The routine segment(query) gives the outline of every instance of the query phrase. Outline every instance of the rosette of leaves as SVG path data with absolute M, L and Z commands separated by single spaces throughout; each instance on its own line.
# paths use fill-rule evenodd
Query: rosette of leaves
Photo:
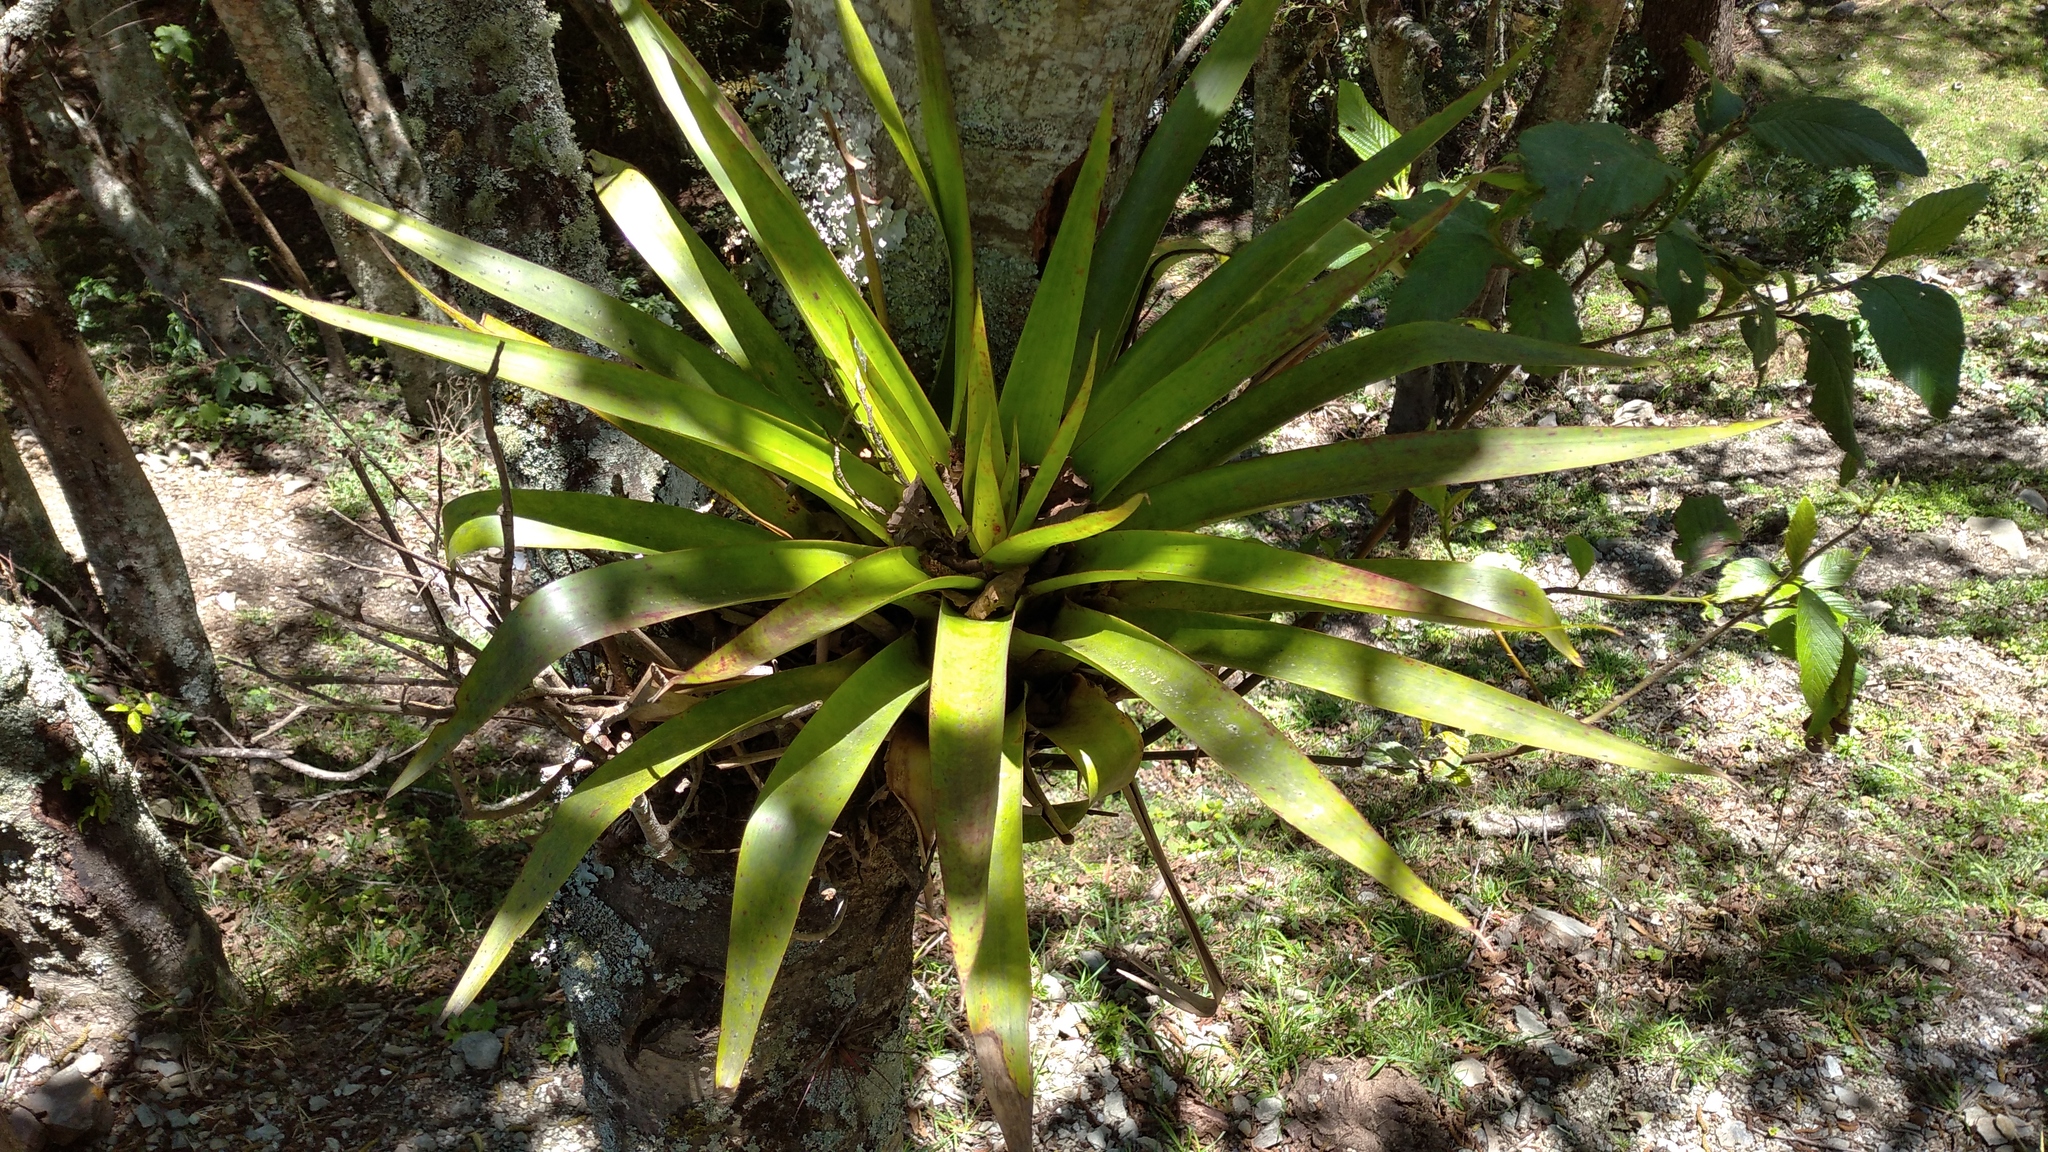
M 1346 562 L 1198 531 L 1219 521 L 1305 501 L 1479 481 L 1612 462 L 1725 437 L 1750 428 L 1473 428 L 1232 459 L 1278 425 L 1369 382 L 1441 360 L 1616 366 L 1626 357 L 1447 321 L 1406 322 L 1317 353 L 1325 323 L 1364 286 L 1429 238 L 1463 194 L 1377 235 L 1347 219 L 1504 80 L 1519 58 L 1248 243 L 1141 332 L 1133 324 L 1173 202 L 1256 56 L 1277 0 L 1245 0 L 1162 120 L 1100 229 L 1111 121 L 1105 105 L 1005 380 L 992 373 L 971 255 L 966 174 L 930 4 L 913 5 L 922 128 L 912 131 L 850 6 L 839 6 L 848 55 L 947 242 L 951 281 L 950 351 L 937 380 L 917 380 L 877 314 L 697 59 L 641 0 L 614 3 L 674 118 L 796 305 L 813 357 L 798 354 L 644 175 L 622 163 L 598 160 L 600 202 L 717 347 L 703 344 L 599 289 L 298 176 L 307 191 L 478 288 L 613 351 L 615 360 L 548 345 L 490 316 L 443 327 L 273 292 L 315 318 L 587 407 L 704 482 L 738 513 L 731 517 L 601 495 L 491 490 L 452 500 L 443 516 L 452 553 L 505 543 L 622 554 L 532 591 L 507 615 L 469 669 L 452 707 L 392 787 L 407 788 L 566 654 L 616 633 L 745 604 L 759 611 L 739 634 L 672 679 L 673 718 L 643 731 L 560 803 L 447 1007 L 458 1013 L 477 993 L 605 827 L 678 766 L 753 726 L 815 706 L 764 782 L 739 851 L 715 1081 L 736 1088 L 822 844 L 858 782 L 880 763 L 935 852 L 981 1080 L 1012 1150 L 1029 1147 L 1031 1075 L 1026 1026 L 1032 980 L 1020 859 L 1026 843 L 1063 836 L 1136 778 L 1144 741 L 1116 699 L 1146 700 L 1280 817 L 1416 906 L 1460 927 L 1466 918 L 1425 884 L 1300 750 L 1216 674 L 1223 667 L 1281 679 L 1428 721 L 1652 772 L 1705 771 L 1479 682 L 1394 653 L 1271 620 L 1277 612 L 1362 612 L 1540 635 L 1576 659 L 1559 617 L 1533 582 L 1505 570 L 1410 559 Z

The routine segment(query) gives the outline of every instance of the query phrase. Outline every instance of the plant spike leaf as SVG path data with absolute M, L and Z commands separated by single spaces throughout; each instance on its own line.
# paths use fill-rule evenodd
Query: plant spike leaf
M 1013 520 L 1014 529 L 1020 531 L 1027 529 L 1034 523 L 1064 468 L 1085 416 L 1092 391 L 1095 374 L 1095 360 L 1091 357 L 1076 395 L 1038 466 L 1031 484 L 1022 498 Z
M 569 797 L 557 805 L 440 1015 L 444 1022 L 471 1006 L 519 939 L 525 935 L 601 834 L 639 797 L 678 766 L 744 730 L 826 697 L 866 658 L 858 653 L 827 664 L 804 666 L 747 682 L 698 703 L 646 733 L 580 783 Z
M 1469 921 L 1419 879 L 1334 785 L 1261 713 L 1190 658 L 1131 623 L 1071 603 L 1063 607 L 1051 634 L 1070 654 L 1118 680 L 1166 716 L 1216 762 L 1291 825 L 1374 878 L 1407 902 L 1460 928 L 1470 930 Z
M 1033 1079 L 1028 1024 L 1032 978 L 1022 863 L 1022 806 L 1024 759 L 1024 709 L 1021 702 L 1005 719 L 981 938 L 971 968 L 962 968 L 962 999 L 983 1087 L 1010 1152 L 1031 1152 Z
M 1349 561 L 1352 566 L 1435 592 L 1464 604 L 1471 604 L 1523 622 L 1523 626 L 1538 633 L 1572 664 L 1583 667 L 1583 660 L 1571 643 L 1562 622 L 1543 590 L 1525 575 L 1509 569 L 1471 563 L 1395 557 Z
M 1020 532 L 1003 540 L 982 556 L 985 566 L 996 569 L 1031 565 L 1054 547 L 1082 540 L 1114 529 L 1134 514 L 1146 498 L 1141 494 L 1116 507 L 1084 514 L 1070 519 Z
M 1039 460 L 1051 449 L 1069 395 L 1075 385 L 1075 362 L 1083 307 L 1096 237 L 1095 229 L 1107 168 L 1113 126 L 1113 98 L 1105 98 L 1093 137 L 1085 156 L 1006 375 L 1000 399 L 1000 411 L 1004 427 L 1015 427 L 1023 459 Z
M 700 547 L 766 542 L 774 538 L 768 532 L 740 521 L 655 502 L 589 493 L 517 488 L 512 491 L 516 547 L 586 549 L 633 553 L 656 553 Z M 443 505 L 441 515 L 444 541 L 451 556 L 459 556 L 502 544 L 499 490 L 489 489 L 461 495 Z
M 1040 729 L 1075 765 L 1090 802 L 1123 790 L 1135 777 L 1141 763 L 1144 744 L 1141 732 L 1127 715 L 1112 702 L 1098 684 L 1079 676 L 1070 678 L 1061 722 Z
M 438 724 L 389 790 L 394 795 L 417 780 L 458 743 L 512 701 L 542 669 L 588 642 L 678 616 L 736 604 L 790 596 L 871 550 L 862 546 L 812 541 L 779 541 L 733 547 L 692 549 L 618 561 L 551 581 L 527 596 L 499 627 L 458 688 L 451 716 Z
M 598 414 L 603 418 L 701 483 L 778 536 L 785 538 L 831 536 L 836 527 L 825 513 L 813 514 L 795 501 L 786 481 L 740 455 L 642 423 Z
M 731 925 L 715 1075 L 715 1085 L 728 1092 L 739 1085 L 770 990 L 790 940 L 805 891 L 827 835 L 900 714 L 925 690 L 929 676 L 918 656 L 915 638 L 906 634 L 848 676 L 798 732 L 764 785 L 743 835 L 734 882 Z
M 701 684 L 733 679 L 784 653 L 831 633 L 878 609 L 912 595 L 944 589 L 976 590 L 985 582 L 972 576 L 934 577 L 918 565 L 916 549 L 903 547 L 874 552 L 833 572 L 772 608 L 737 636 L 684 672 L 675 683 Z
M 1151 610 L 1121 610 L 1116 614 L 1200 663 L 1242 669 L 1391 712 L 1552 750 L 1652 772 L 1720 776 L 1715 770 L 1634 743 L 1503 690 L 1428 663 L 1308 629 L 1241 617 L 1209 613 Z
M 927 206 L 936 216 L 939 211 L 938 202 L 923 157 L 914 144 L 911 133 L 868 34 L 850 0 L 836 0 L 836 11 L 846 55 L 865 93 Z

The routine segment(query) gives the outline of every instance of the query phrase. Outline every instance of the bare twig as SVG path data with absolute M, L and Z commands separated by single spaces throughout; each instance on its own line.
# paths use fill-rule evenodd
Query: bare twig
M 259 744 L 283 729 L 299 718 L 308 710 L 308 706 L 302 703 L 295 707 L 282 718 L 264 729 L 251 738 L 252 743 Z
M 1218 0 L 1211 9 L 1185 39 L 1161 75 L 1159 95 L 1166 95 L 1169 85 L 1174 85 L 1180 72 L 1184 68 L 1203 42 L 1228 11 L 1234 0 Z
M 500 567 L 500 585 L 497 604 L 499 620 L 507 619 L 511 610 L 514 573 L 514 514 L 509 469 L 496 432 L 494 387 L 497 380 L 505 343 L 501 340 L 495 350 L 490 367 L 481 384 L 480 397 L 482 431 L 493 461 L 500 491 L 501 556 Z
M 282 749 L 207 746 L 171 747 L 171 756 L 189 761 L 204 758 L 266 761 L 315 779 L 332 782 L 353 782 L 375 771 L 390 758 L 389 746 L 378 749 L 366 762 L 354 769 L 340 772 L 315 768 L 294 758 L 291 751 Z
M 435 627 L 439 642 L 444 650 L 447 667 L 452 670 L 457 664 L 453 630 L 449 626 L 433 593 L 433 583 L 424 576 L 409 550 L 401 550 L 398 557 L 415 585 L 415 594 L 423 605 Z M 344 454 L 358 478 L 384 531 L 394 543 L 403 539 L 383 500 L 363 465 L 361 452 L 351 449 Z

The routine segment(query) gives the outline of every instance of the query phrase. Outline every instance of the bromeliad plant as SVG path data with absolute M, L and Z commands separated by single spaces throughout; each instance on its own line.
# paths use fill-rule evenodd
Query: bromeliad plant
M 1026 1026 L 1031 978 L 1020 854 L 1027 842 L 1065 836 L 1112 792 L 1134 792 L 1144 739 L 1115 699 L 1146 700 L 1287 822 L 1422 909 L 1462 927 L 1466 918 L 1422 882 L 1313 763 L 1211 669 L 1277 678 L 1432 722 L 1653 772 L 1704 772 L 1482 683 L 1381 649 L 1271 620 L 1275 612 L 1362 612 L 1540 635 L 1576 659 L 1559 617 L 1533 582 L 1502 569 L 1408 559 L 1344 562 L 1196 530 L 1256 511 L 1317 499 L 1478 481 L 1617 461 L 1725 437 L 1749 428 L 1478 428 L 1338 444 L 1232 462 L 1271 429 L 1367 382 L 1443 360 L 1611 367 L 1626 357 L 1445 321 L 1402 323 L 1311 356 L 1332 313 L 1429 236 L 1464 194 L 1385 233 L 1369 234 L 1347 219 L 1503 81 L 1517 61 L 1332 184 L 1239 251 L 1141 333 L 1132 321 L 1175 197 L 1253 61 L 1278 0 L 1246 0 L 1167 113 L 1098 233 L 1112 121 L 1105 105 L 1005 381 L 994 380 L 976 287 L 960 144 L 929 3 L 913 5 L 923 125 L 913 134 L 848 3 L 839 5 L 845 44 L 885 128 L 948 241 L 952 292 L 949 352 L 939 380 L 923 383 L 717 86 L 643 0 L 615 3 L 669 109 L 794 301 L 817 360 L 798 354 L 643 175 L 599 159 L 599 197 L 627 237 L 719 347 L 715 350 L 592 287 L 300 177 L 309 192 L 468 282 L 616 353 L 616 361 L 551 346 L 490 316 L 445 327 L 274 293 L 315 318 L 590 408 L 710 486 L 746 520 L 599 495 L 520 490 L 463 496 L 443 514 L 451 552 L 515 545 L 628 554 L 540 587 L 507 614 L 393 792 L 412 784 L 566 654 L 608 636 L 720 608 L 765 607 L 734 639 L 671 677 L 668 718 L 588 776 L 557 809 L 447 1008 L 467 1005 L 605 828 L 676 767 L 762 723 L 817 705 L 762 787 L 739 852 L 715 1081 L 736 1088 L 820 850 L 848 797 L 887 746 L 890 783 L 935 849 L 969 1028 L 986 1091 L 1012 1150 L 1029 1147 L 1031 1075 Z M 1048 760 L 1074 772 L 1068 800 L 1039 775 Z

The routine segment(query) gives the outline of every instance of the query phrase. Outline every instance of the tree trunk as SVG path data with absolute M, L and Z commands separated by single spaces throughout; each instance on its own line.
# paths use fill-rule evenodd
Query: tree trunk
M 125 153 L 123 166 L 132 175 L 138 201 L 154 223 L 165 248 L 173 304 L 198 320 L 199 334 L 214 353 L 270 360 L 292 358 L 292 346 L 266 303 L 222 281 L 226 278 L 257 279 L 244 242 L 235 236 L 220 199 L 200 161 L 172 90 L 151 48 L 149 27 L 124 0 L 66 0 L 65 7 L 81 53 L 100 96 L 99 112 L 113 128 Z
M 1316 9 L 1296 10 L 1277 17 L 1256 61 L 1251 79 L 1253 100 L 1252 159 L 1253 231 L 1261 231 L 1293 208 L 1296 147 L 1293 126 L 1297 90 L 1303 70 L 1337 28 L 1335 22 Z
M 225 721 L 228 710 L 217 675 L 210 643 L 201 625 L 181 549 L 90 362 L 65 295 L 26 218 L 11 181 L 0 181 L 0 378 L 32 427 L 66 496 L 111 618 L 115 637 L 139 660 L 157 688 L 195 714 Z
M 238 998 L 218 932 L 186 862 L 158 828 L 145 805 L 138 778 L 107 724 L 78 691 L 28 616 L 18 608 L 0 601 L 0 863 L 0 940 L 28 964 L 31 988 L 49 1035 L 70 1038 L 89 1025 L 93 1042 L 103 1051 L 133 1029 L 142 1003 L 152 999 Z
M 904 1115 L 903 1030 L 911 967 L 911 929 L 923 879 L 919 841 L 905 810 L 881 785 L 877 771 L 855 795 L 825 851 L 815 885 L 769 999 L 746 1075 L 735 1098 L 720 1101 L 712 1092 L 712 1063 L 718 1036 L 737 845 L 756 792 L 746 777 L 712 769 L 685 794 L 696 798 L 676 833 L 696 840 L 671 864 L 651 857 L 637 824 L 627 819 L 608 832 L 556 900 L 548 955 L 561 978 L 585 1073 L 585 1093 L 603 1148 L 638 1152 L 735 1147 L 786 1149 L 828 1147 L 848 1152 L 899 1148 Z M 659 818 L 674 819 L 675 789 L 659 785 L 648 794 L 668 801 Z
M 13 566 L 17 580 L 26 574 L 57 588 L 82 606 L 79 594 L 87 590 L 53 526 L 4 420 L 0 420 L 0 557 Z
M 1607 79 L 1607 66 L 1615 39 L 1626 14 L 1626 0 L 1566 0 L 1547 45 L 1545 66 L 1534 91 L 1519 114 L 1514 128 L 1517 133 L 1545 123 L 1588 120 Z
M 1733 72 L 1735 61 L 1735 0 L 1661 0 L 1644 8 L 1640 30 L 1648 63 L 1630 112 L 1633 120 L 1640 123 L 1693 97 L 1711 78 L 1697 67 L 1686 48 L 1687 39 L 1697 40 L 1705 49 L 1717 75 L 1726 76 Z
M 295 167 L 310 176 L 370 200 L 390 205 L 402 201 L 404 163 L 378 165 L 362 134 L 362 129 L 298 5 L 289 0 L 213 0 L 213 6 Z M 390 263 L 368 229 L 324 205 L 318 209 L 342 271 L 363 306 L 383 313 L 441 319 Z M 396 349 L 388 350 L 398 386 L 414 424 L 429 425 L 440 402 L 436 383 L 448 374 L 426 357 Z M 379 179 L 385 167 L 396 167 L 390 186 Z M 434 279 L 425 267 L 415 273 Z
M 444 0 L 438 3 L 392 3 L 381 10 L 391 35 L 390 67 L 401 80 L 408 122 L 416 123 L 430 217 L 443 226 L 603 288 L 611 289 L 588 174 L 564 105 L 550 43 L 558 20 L 539 0 Z M 506 389 L 498 409 L 509 465 L 522 486 L 654 496 L 668 470 L 658 457 L 591 413 L 523 389 Z M 449 285 L 452 301 L 472 314 L 488 310 L 557 344 L 596 352 L 595 346 L 525 315 L 463 284 Z
M 429 206 L 424 169 L 392 99 L 353 0 L 300 0 L 300 9 L 355 124 L 376 181 L 395 207 L 419 214 L 427 213 Z
M 1424 82 L 1424 70 L 1440 63 L 1440 48 L 1424 26 L 1407 13 L 1402 0 L 1360 0 L 1367 33 L 1367 55 L 1383 106 L 1380 111 L 1395 128 L 1405 133 L 1433 113 Z M 1435 148 L 1423 152 L 1410 167 L 1410 186 L 1418 188 L 1438 174 Z
M 1024 9 L 944 0 L 936 5 L 962 136 L 977 267 L 993 360 L 999 379 L 1008 362 L 1058 223 L 1063 182 L 1085 151 L 1105 97 L 1115 95 L 1116 171 L 1127 172 L 1150 125 L 1148 100 L 1168 59 L 1177 4 L 1169 0 L 1033 0 Z M 834 0 L 792 0 L 791 58 L 780 81 L 764 92 L 763 145 L 801 175 L 795 183 L 825 235 L 847 256 L 855 251 L 850 199 L 839 158 L 816 109 L 821 100 L 831 108 L 853 151 L 872 163 L 864 177 L 887 202 L 870 213 L 878 222 L 892 333 L 916 364 L 934 364 L 944 341 L 949 304 L 943 239 L 881 129 L 843 55 Z M 859 0 L 855 4 L 914 131 L 920 120 L 908 3 Z

